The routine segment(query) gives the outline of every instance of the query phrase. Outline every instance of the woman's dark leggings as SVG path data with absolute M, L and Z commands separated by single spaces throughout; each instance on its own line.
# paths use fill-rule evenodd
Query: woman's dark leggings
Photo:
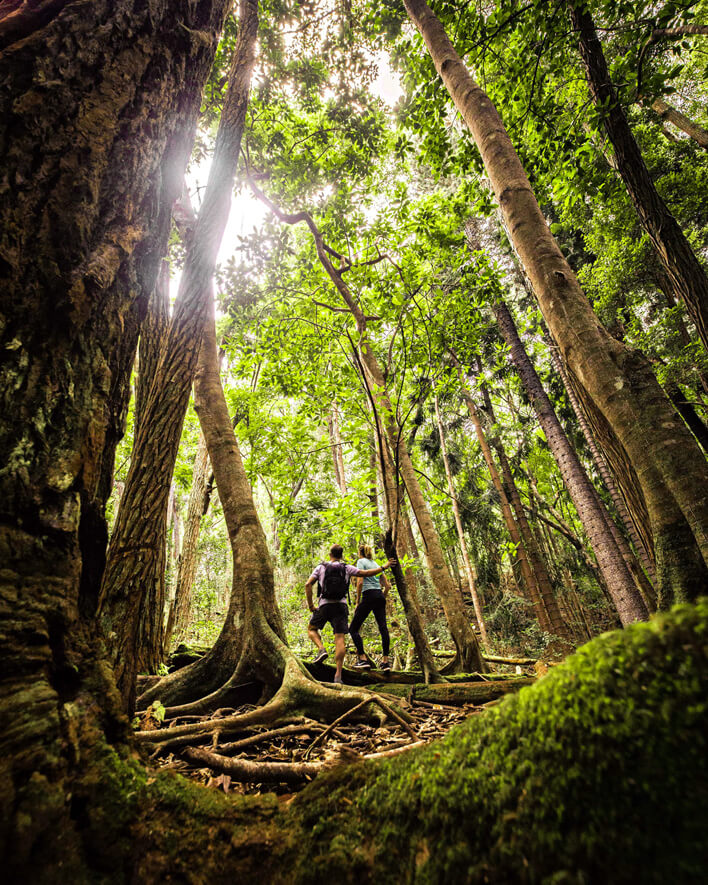
M 372 592 L 363 592 L 360 604 L 356 608 L 351 622 L 349 626 L 349 632 L 360 656 L 364 654 L 364 644 L 359 629 L 369 614 L 373 611 L 381 637 L 383 655 L 388 657 L 390 645 L 390 639 L 386 621 L 386 601 L 382 591 L 374 591 Z

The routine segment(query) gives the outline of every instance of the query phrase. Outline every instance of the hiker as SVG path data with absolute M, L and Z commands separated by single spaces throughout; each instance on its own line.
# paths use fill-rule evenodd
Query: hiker
M 383 572 L 380 577 L 369 577 L 357 578 L 356 607 L 353 618 L 349 626 L 349 632 L 357 650 L 357 661 L 354 668 L 361 669 L 370 669 L 371 666 L 364 650 L 364 645 L 359 629 L 370 613 L 374 613 L 382 643 L 382 653 L 381 670 L 391 670 L 389 659 L 390 638 L 386 620 L 386 599 L 391 585 Z M 369 545 L 359 545 L 359 558 L 356 565 L 357 569 L 368 570 L 377 567 L 377 563 L 372 559 L 373 553 Z
M 312 614 L 308 627 L 308 635 L 319 651 L 313 663 L 319 663 L 325 660 L 328 654 L 324 648 L 319 631 L 328 622 L 332 625 L 335 641 L 335 656 L 336 672 L 333 682 L 342 684 L 342 668 L 345 655 L 345 637 L 348 627 L 348 590 L 350 579 L 354 577 L 366 578 L 381 574 L 385 569 L 396 563 L 391 559 L 383 567 L 375 566 L 369 569 L 361 569 L 342 562 L 343 548 L 339 545 L 332 545 L 330 552 L 330 562 L 318 565 L 313 571 L 305 586 L 308 606 Z M 318 583 L 318 606 L 314 605 L 312 590 L 314 583 Z

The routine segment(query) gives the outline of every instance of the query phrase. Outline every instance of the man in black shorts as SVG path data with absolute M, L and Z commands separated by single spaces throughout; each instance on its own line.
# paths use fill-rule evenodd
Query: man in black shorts
M 327 658 L 328 654 L 324 648 L 319 631 L 328 622 L 332 625 L 335 641 L 335 658 L 336 670 L 334 683 L 342 684 L 342 668 L 346 650 L 345 645 L 345 635 L 348 629 L 348 618 L 347 591 L 351 577 L 366 577 L 380 574 L 388 567 L 396 563 L 391 559 L 383 566 L 372 569 L 362 570 L 341 561 L 343 549 L 340 545 L 333 545 L 330 551 L 330 561 L 319 565 L 314 569 L 305 586 L 308 606 L 312 614 L 308 627 L 308 635 L 319 650 L 314 663 L 319 663 Z M 312 589 L 316 582 L 319 586 L 318 607 L 314 605 Z

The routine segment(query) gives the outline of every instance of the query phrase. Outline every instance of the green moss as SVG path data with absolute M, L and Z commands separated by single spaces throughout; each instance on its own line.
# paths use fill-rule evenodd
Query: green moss
M 295 878 L 317 882 L 329 879 L 335 862 L 339 878 L 348 881 L 375 876 L 376 882 L 629 882 L 655 883 L 703 881 L 708 851 L 708 601 L 696 607 L 681 606 L 651 622 L 599 637 L 538 683 L 452 731 L 443 741 L 383 765 L 363 764 L 319 779 L 293 803 L 293 815 L 307 836 Z

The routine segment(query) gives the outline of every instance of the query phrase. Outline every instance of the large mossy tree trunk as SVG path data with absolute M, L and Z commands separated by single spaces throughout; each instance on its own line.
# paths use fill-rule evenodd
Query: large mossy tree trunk
M 693 600 L 704 590 L 708 575 L 708 465 L 694 438 L 674 410 L 644 357 L 613 339 L 599 322 L 576 277 L 551 234 L 520 161 L 496 108 L 465 67 L 436 16 L 424 0 L 404 0 L 407 13 L 420 31 L 437 70 L 477 144 L 508 231 L 566 367 L 571 371 L 613 430 L 630 459 L 640 483 L 649 515 L 656 558 L 658 580 L 665 605 L 673 598 Z
M 129 0 L 37 4 L 22 10 L 21 38 L 0 19 L 0 307 L 2 312 L 0 386 L 0 591 L 2 700 L 0 706 L 3 853 L 31 881 L 39 865 L 64 863 L 66 880 L 92 849 L 81 840 L 87 822 L 79 810 L 80 778 L 97 776 L 91 767 L 106 740 L 120 748 L 127 729 L 109 667 L 97 649 L 95 622 L 79 611 L 80 587 L 97 586 L 96 561 L 82 558 L 81 525 L 98 498 L 107 428 L 115 415 L 112 393 L 127 389 L 127 377 L 135 351 L 118 360 L 125 322 L 138 302 L 144 310 L 166 248 L 172 203 L 180 190 L 205 83 L 228 6 L 224 0 L 155 0 L 150 4 Z

